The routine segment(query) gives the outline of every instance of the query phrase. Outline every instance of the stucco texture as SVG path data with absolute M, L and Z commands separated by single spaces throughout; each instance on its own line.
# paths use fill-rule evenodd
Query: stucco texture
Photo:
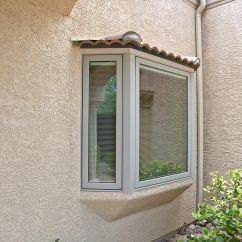
M 202 21 L 203 45 L 203 55 L 204 95 L 204 181 L 206 185 L 209 180 L 209 172 L 217 170 L 225 174 L 229 170 L 240 167 L 242 167 L 242 144 L 241 140 L 242 134 L 242 90 L 241 86 L 242 80 L 242 20 L 242 1 L 237 0 L 205 11 Z
M 61 10 L 55 11 L 44 0 L 40 2 L 17 0 L 0 1 L 0 86 L 0 192 L 0 241 L 39 242 L 51 242 L 58 238 L 64 242 L 78 242 L 83 241 L 94 242 L 129 242 L 134 241 L 147 242 L 173 230 L 192 219 L 191 213 L 195 208 L 195 184 L 175 199 L 171 203 L 112 222 L 107 222 L 85 206 L 80 200 L 80 127 L 81 85 L 80 80 L 81 72 L 80 57 L 81 49 L 70 42 L 70 35 L 93 36 L 105 35 L 130 30 L 138 31 L 146 42 L 164 49 L 185 55 L 195 55 L 194 9 L 182 0 L 167 1 L 163 0 L 136 1 L 93 1 L 78 1 L 70 16 L 64 16 Z

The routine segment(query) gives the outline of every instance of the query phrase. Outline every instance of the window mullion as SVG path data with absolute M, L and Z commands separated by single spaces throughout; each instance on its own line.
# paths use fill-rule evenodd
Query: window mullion
M 124 191 L 129 193 L 133 192 L 134 188 L 135 176 L 135 140 L 136 142 L 135 133 L 135 94 L 134 96 L 135 90 L 135 56 L 132 54 L 123 54 L 123 91 L 124 89 L 123 96 L 123 187 Z

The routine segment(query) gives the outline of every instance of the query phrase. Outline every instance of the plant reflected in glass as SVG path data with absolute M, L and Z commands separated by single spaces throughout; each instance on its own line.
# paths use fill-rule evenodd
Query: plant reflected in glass
M 172 73 L 148 66 L 140 64 L 139 83 L 140 88 L 139 93 L 139 176 L 139 180 L 142 181 L 161 177 L 183 173 L 188 171 L 188 81 L 187 77 Z
M 115 182 L 116 178 L 116 102 L 117 95 L 116 78 L 116 62 L 94 62 L 90 62 L 90 70 L 89 107 L 89 149 L 88 153 L 89 157 L 89 182 Z

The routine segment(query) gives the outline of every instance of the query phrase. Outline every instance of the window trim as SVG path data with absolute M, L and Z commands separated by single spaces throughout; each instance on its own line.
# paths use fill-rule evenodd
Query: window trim
M 136 56 L 135 61 L 135 69 L 136 75 L 135 82 L 136 86 L 135 90 L 136 116 L 135 135 L 136 139 L 135 144 L 135 154 L 136 152 L 135 159 L 135 188 L 141 188 L 149 186 L 154 185 L 160 184 L 185 178 L 191 177 L 192 150 L 192 131 L 193 133 L 192 126 L 191 101 L 191 73 L 187 72 L 167 66 L 157 62 L 149 60 Z M 140 81 L 139 77 L 140 69 L 140 65 L 145 65 L 162 70 L 168 72 L 187 77 L 188 85 L 188 124 L 187 122 L 188 128 L 188 143 L 187 145 L 188 159 L 187 163 L 188 167 L 188 171 L 183 173 L 160 177 L 142 181 L 139 180 L 139 128 L 140 122 L 139 117 L 140 107 L 139 103 L 140 99 Z
M 83 78 L 82 101 L 82 153 L 81 155 L 82 159 L 81 170 L 82 178 L 81 187 L 84 189 L 89 189 L 118 190 L 122 189 L 122 128 L 122 86 L 122 55 L 121 54 L 117 55 L 83 55 Z M 89 182 L 88 177 L 89 172 L 88 171 L 88 138 L 89 110 L 89 63 L 92 61 L 114 61 L 118 64 L 116 65 L 117 85 L 117 99 L 116 108 L 117 106 L 116 115 L 116 183 L 106 182 Z

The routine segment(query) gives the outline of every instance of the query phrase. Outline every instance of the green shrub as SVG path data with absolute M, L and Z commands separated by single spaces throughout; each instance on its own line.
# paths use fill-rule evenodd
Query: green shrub
M 185 167 L 183 164 L 179 163 L 166 162 L 162 162 L 158 160 L 153 160 L 151 161 L 141 161 L 140 163 L 139 176 L 140 180 L 145 180 L 169 175 L 181 173 L 186 171 Z
M 235 169 L 237 170 L 230 171 L 227 179 L 217 172 L 211 173 L 212 179 L 210 183 L 204 190 L 208 195 L 208 199 L 204 203 L 200 205 L 198 211 L 195 213 L 193 213 L 194 217 L 198 219 L 198 222 L 204 226 L 204 232 L 202 237 L 198 238 L 190 238 L 190 242 L 196 241 L 200 242 L 204 241 L 219 242 L 237 242 L 241 241 L 242 229 L 242 169 Z M 209 223 L 213 225 L 208 227 Z

